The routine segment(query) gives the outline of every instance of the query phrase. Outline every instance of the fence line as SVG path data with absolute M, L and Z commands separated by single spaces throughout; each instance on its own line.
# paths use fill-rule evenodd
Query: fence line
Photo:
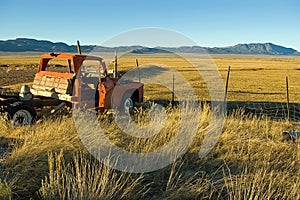
M 300 103 L 290 103 L 290 94 L 300 94 L 299 92 L 291 93 L 289 90 L 289 80 L 287 75 L 285 78 L 285 91 L 258 92 L 255 92 L 230 90 L 230 86 L 228 84 L 229 72 L 230 68 L 228 68 L 228 73 L 225 88 L 225 96 L 224 100 L 228 99 L 227 104 L 229 109 L 235 109 L 240 108 L 245 110 L 245 113 L 251 113 L 260 116 L 267 116 L 275 120 L 283 120 L 300 121 Z M 247 93 L 251 95 L 279 95 L 282 97 L 281 99 L 286 99 L 286 101 L 272 102 L 267 102 L 245 101 L 232 101 L 226 96 L 229 94 L 227 93 L 243 94 Z M 231 81 L 231 84 L 234 84 L 233 81 Z M 285 94 L 285 98 L 284 97 Z

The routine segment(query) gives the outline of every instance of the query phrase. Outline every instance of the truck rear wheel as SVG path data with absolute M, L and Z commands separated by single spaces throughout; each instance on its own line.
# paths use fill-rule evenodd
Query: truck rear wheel
M 21 102 L 17 102 L 11 105 L 6 108 L 6 112 L 7 112 L 9 116 L 9 120 L 11 120 L 14 126 L 20 126 L 29 125 L 33 123 L 34 123 L 35 120 L 37 115 L 35 109 L 31 106 L 27 104 L 25 104 Z

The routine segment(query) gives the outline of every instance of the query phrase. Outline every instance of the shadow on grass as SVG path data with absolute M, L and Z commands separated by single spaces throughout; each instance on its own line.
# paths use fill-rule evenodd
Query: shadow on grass
M 241 101 L 227 101 L 226 106 L 227 116 L 238 110 L 242 110 L 245 115 L 250 115 L 250 114 L 259 118 L 268 117 L 273 120 L 282 121 L 289 120 L 293 122 L 296 122 L 300 120 L 300 103 L 289 103 L 289 105 L 284 102 L 261 102 L 245 101 L 247 102 Z M 172 102 L 172 101 L 164 99 L 157 99 L 150 102 L 162 105 L 163 107 L 172 106 Z M 197 103 L 201 106 L 207 103 L 207 104 L 211 105 L 212 101 L 202 101 Z M 173 105 L 174 107 L 180 105 L 180 102 L 174 100 Z M 225 104 L 222 102 L 214 102 L 214 106 L 223 105 Z

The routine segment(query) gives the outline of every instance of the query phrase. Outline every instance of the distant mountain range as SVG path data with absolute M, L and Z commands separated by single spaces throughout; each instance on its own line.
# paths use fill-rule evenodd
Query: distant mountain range
M 300 52 L 294 49 L 281 46 L 270 43 L 252 43 L 248 44 L 238 44 L 234 46 L 222 47 L 212 47 L 214 48 L 207 47 L 193 46 L 171 47 L 161 47 L 151 48 L 140 46 L 123 46 L 117 47 L 118 51 L 123 52 L 129 52 L 137 54 L 164 53 L 170 52 L 191 53 L 204 53 L 206 52 L 212 54 L 253 54 L 276 55 L 295 55 L 299 56 Z M 0 52 L 25 52 L 29 51 L 38 52 L 77 52 L 77 45 L 69 45 L 65 43 L 59 42 L 54 43 L 54 42 L 43 40 L 39 40 L 24 38 L 18 38 L 14 40 L 0 41 Z M 111 52 L 115 51 L 115 48 L 101 46 L 91 45 L 82 45 L 81 48 L 82 52 L 89 52 L 93 51 L 102 52 Z

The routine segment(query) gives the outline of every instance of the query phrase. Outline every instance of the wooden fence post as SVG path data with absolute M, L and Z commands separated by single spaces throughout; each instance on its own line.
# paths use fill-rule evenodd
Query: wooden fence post
M 114 68 L 114 72 L 113 76 L 114 78 L 118 78 L 118 65 L 117 61 L 118 63 L 117 52 L 117 47 L 115 50 L 115 57 Z
M 173 109 L 174 107 L 174 102 L 175 104 L 174 99 L 174 92 L 175 94 L 174 87 L 175 82 L 174 84 L 175 80 L 175 76 L 173 71 L 172 84 L 172 95 L 171 104 Z
M 225 90 L 224 101 L 224 105 L 226 103 L 227 97 L 228 88 L 230 73 L 230 66 L 228 66 L 228 71 L 226 81 Z
M 138 70 L 138 75 L 139 83 L 141 83 L 141 81 L 140 72 L 138 59 L 136 57 L 136 66 Z
M 289 94 L 289 87 L 288 76 L 286 76 L 286 92 L 287 106 L 287 120 L 290 121 L 290 109 Z

